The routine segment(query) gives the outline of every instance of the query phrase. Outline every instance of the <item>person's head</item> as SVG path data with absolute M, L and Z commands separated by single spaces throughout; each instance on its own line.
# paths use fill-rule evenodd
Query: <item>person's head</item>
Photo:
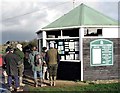
M 43 47 L 42 50 L 42 52 L 47 52 L 47 47 Z
M 50 48 L 54 48 L 54 43 L 50 43 Z
M 37 51 L 37 47 L 35 46 L 33 46 L 32 49 L 33 51 Z
M 11 46 L 8 46 L 5 51 L 7 53 L 9 53 L 12 48 Z
M 13 53 L 14 51 L 14 49 L 13 48 L 9 48 L 7 52 L 5 53 Z
M 21 44 L 17 44 L 16 46 L 21 52 L 22 50 L 22 45 Z

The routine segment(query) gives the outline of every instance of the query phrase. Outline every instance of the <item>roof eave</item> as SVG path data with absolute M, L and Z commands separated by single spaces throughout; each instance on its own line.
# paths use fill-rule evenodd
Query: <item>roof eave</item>
M 65 27 L 60 27 L 52 28 L 48 28 L 40 29 L 43 31 L 54 30 L 58 30 L 67 29 L 74 28 L 87 27 L 118 27 L 118 25 L 84 25 L 82 26 L 77 26 Z
M 89 27 L 100 27 L 104 28 L 102 27 L 107 28 L 108 27 L 113 28 L 117 28 L 119 26 L 117 25 L 85 25 L 81 26 L 77 26 L 65 27 L 61 27 L 51 28 L 47 28 L 41 29 L 35 33 L 38 34 L 43 31 L 49 31 L 53 30 L 51 31 L 58 30 L 63 30 L 68 29 L 79 28 L 84 27 L 82 28 Z

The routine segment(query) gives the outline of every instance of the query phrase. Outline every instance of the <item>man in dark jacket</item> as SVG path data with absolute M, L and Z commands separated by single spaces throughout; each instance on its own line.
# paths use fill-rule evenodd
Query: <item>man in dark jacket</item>
M 18 92 L 20 90 L 19 83 L 18 74 L 18 70 L 17 66 L 18 60 L 17 56 L 14 54 L 13 53 L 13 49 L 9 49 L 9 53 L 7 53 L 4 59 L 4 60 L 6 64 L 6 71 L 8 75 L 8 82 L 11 92 L 13 90 L 12 85 L 12 77 L 14 77 L 15 83 L 15 87 Z
M 60 57 L 58 53 L 58 50 L 54 48 L 54 43 L 51 43 L 50 45 L 50 49 L 47 51 L 46 56 L 46 61 L 48 65 L 49 74 L 50 78 L 50 86 L 53 86 L 51 85 L 55 86 L 55 84 L 57 73 L 58 64 L 60 60 Z
M 19 82 L 20 86 L 24 86 L 25 84 L 22 83 L 23 79 L 24 65 L 23 60 L 24 62 L 24 53 L 22 51 L 22 45 L 21 44 L 17 44 L 16 46 L 16 50 L 15 48 L 14 55 L 15 53 L 18 57 L 18 61 L 19 59 L 18 64 L 18 68 Z

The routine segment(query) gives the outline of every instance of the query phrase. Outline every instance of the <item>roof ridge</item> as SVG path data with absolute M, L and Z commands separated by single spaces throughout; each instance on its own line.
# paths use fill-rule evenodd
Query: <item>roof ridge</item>
M 84 22 L 84 16 L 83 18 L 84 14 L 84 6 L 86 5 L 82 3 L 81 6 L 81 24 L 80 24 L 81 26 Z

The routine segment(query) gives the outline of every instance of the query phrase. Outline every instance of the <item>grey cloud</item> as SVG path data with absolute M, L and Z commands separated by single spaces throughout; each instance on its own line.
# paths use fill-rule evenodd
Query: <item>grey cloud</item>
M 48 14 L 47 13 L 47 8 L 48 10 L 48 11 L 55 10 L 56 10 L 57 13 L 55 14 L 59 14 L 58 15 L 64 11 L 66 10 L 69 11 L 66 9 L 69 9 L 69 6 L 68 8 L 66 7 L 70 5 L 66 3 L 56 2 L 50 3 L 52 2 L 48 3 L 44 2 L 34 3 L 28 2 L 26 7 L 25 5 L 26 5 L 25 3 L 22 5 L 21 6 L 22 2 L 19 7 L 19 13 L 17 9 L 13 9 L 12 11 L 8 11 L 8 15 L 12 15 L 11 14 L 15 15 L 18 14 L 16 15 L 20 14 L 18 15 L 22 14 L 27 13 L 31 13 L 27 11 L 36 11 L 30 14 L 25 15 L 20 17 L 16 17 L 12 19 L 8 19 L 8 20 L 2 22 L 5 27 L 6 28 L 11 27 L 9 28 L 14 29 L 14 27 L 22 27 L 21 21 L 23 20 L 27 20 L 27 24 L 28 22 L 27 26 L 30 26 L 31 24 L 33 25 L 33 23 L 37 25 L 38 21 L 39 23 L 39 24 L 43 24 L 43 26 L 45 22 L 49 22 L 48 23 L 50 22 L 45 18 L 50 15 Z M 62 6 L 63 6 L 64 3 L 65 7 L 59 7 Z M 21 12 L 20 10 L 23 9 L 22 13 Z M 55 6 L 57 5 L 61 5 L 59 6 Z M 29 9 L 29 10 L 26 9 L 30 8 Z M 38 26 L 40 27 L 42 25 Z M 24 6 L 24 10 L 23 8 Z M 35 26 L 31 26 L 33 27 Z M 4 16 L 4 13 L 3 14 Z
M 35 32 L 23 31 L 25 32 L 21 31 L 4 31 L 6 32 L 2 32 L 2 43 L 4 43 L 9 40 L 12 41 L 12 40 L 15 41 L 20 41 L 31 40 L 35 38 L 36 38 L 36 36 Z
M 3 21 L 3 25 L 7 26 L 16 25 L 21 25 L 20 22 L 22 20 L 27 19 L 29 21 L 38 19 L 37 20 L 45 19 L 48 14 L 47 15 L 46 9 L 52 10 L 50 9 L 49 8 L 50 5 L 52 4 L 53 5 L 52 3 L 46 4 L 48 3 L 36 3 L 36 6 L 34 6 L 34 3 L 28 2 L 28 5 L 27 3 L 28 6 L 25 6 L 26 4 L 21 5 L 21 3 L 19 7 L 16 7 L 19 9 L 13 9 L 12 11 L 8 11 L 5 15 L 4 10 L 5 12 L 4 8 L 6 7 L 3 7 L 2 17 Z M 8 16 L 6 18 L 3 16 Z M 22 15 L 24 16 L 18 16 L 21 15 Z M 27 15 L 23 15 L 24 14 L 25 14 Z M 47 5 L 48 5 L 49 5 L 48 7 Z M 24 6 L 24 10 L 23 8 Z M 25 13 L 29 13 L 27 14 Z M 13 19 L 11 18 L 13 17 Z M 12 14 L 12 17 L 11 16 Z M 10 18 L 12 19 L 9 19 Z M 6 19 L 8 20 L 5 20 Z

